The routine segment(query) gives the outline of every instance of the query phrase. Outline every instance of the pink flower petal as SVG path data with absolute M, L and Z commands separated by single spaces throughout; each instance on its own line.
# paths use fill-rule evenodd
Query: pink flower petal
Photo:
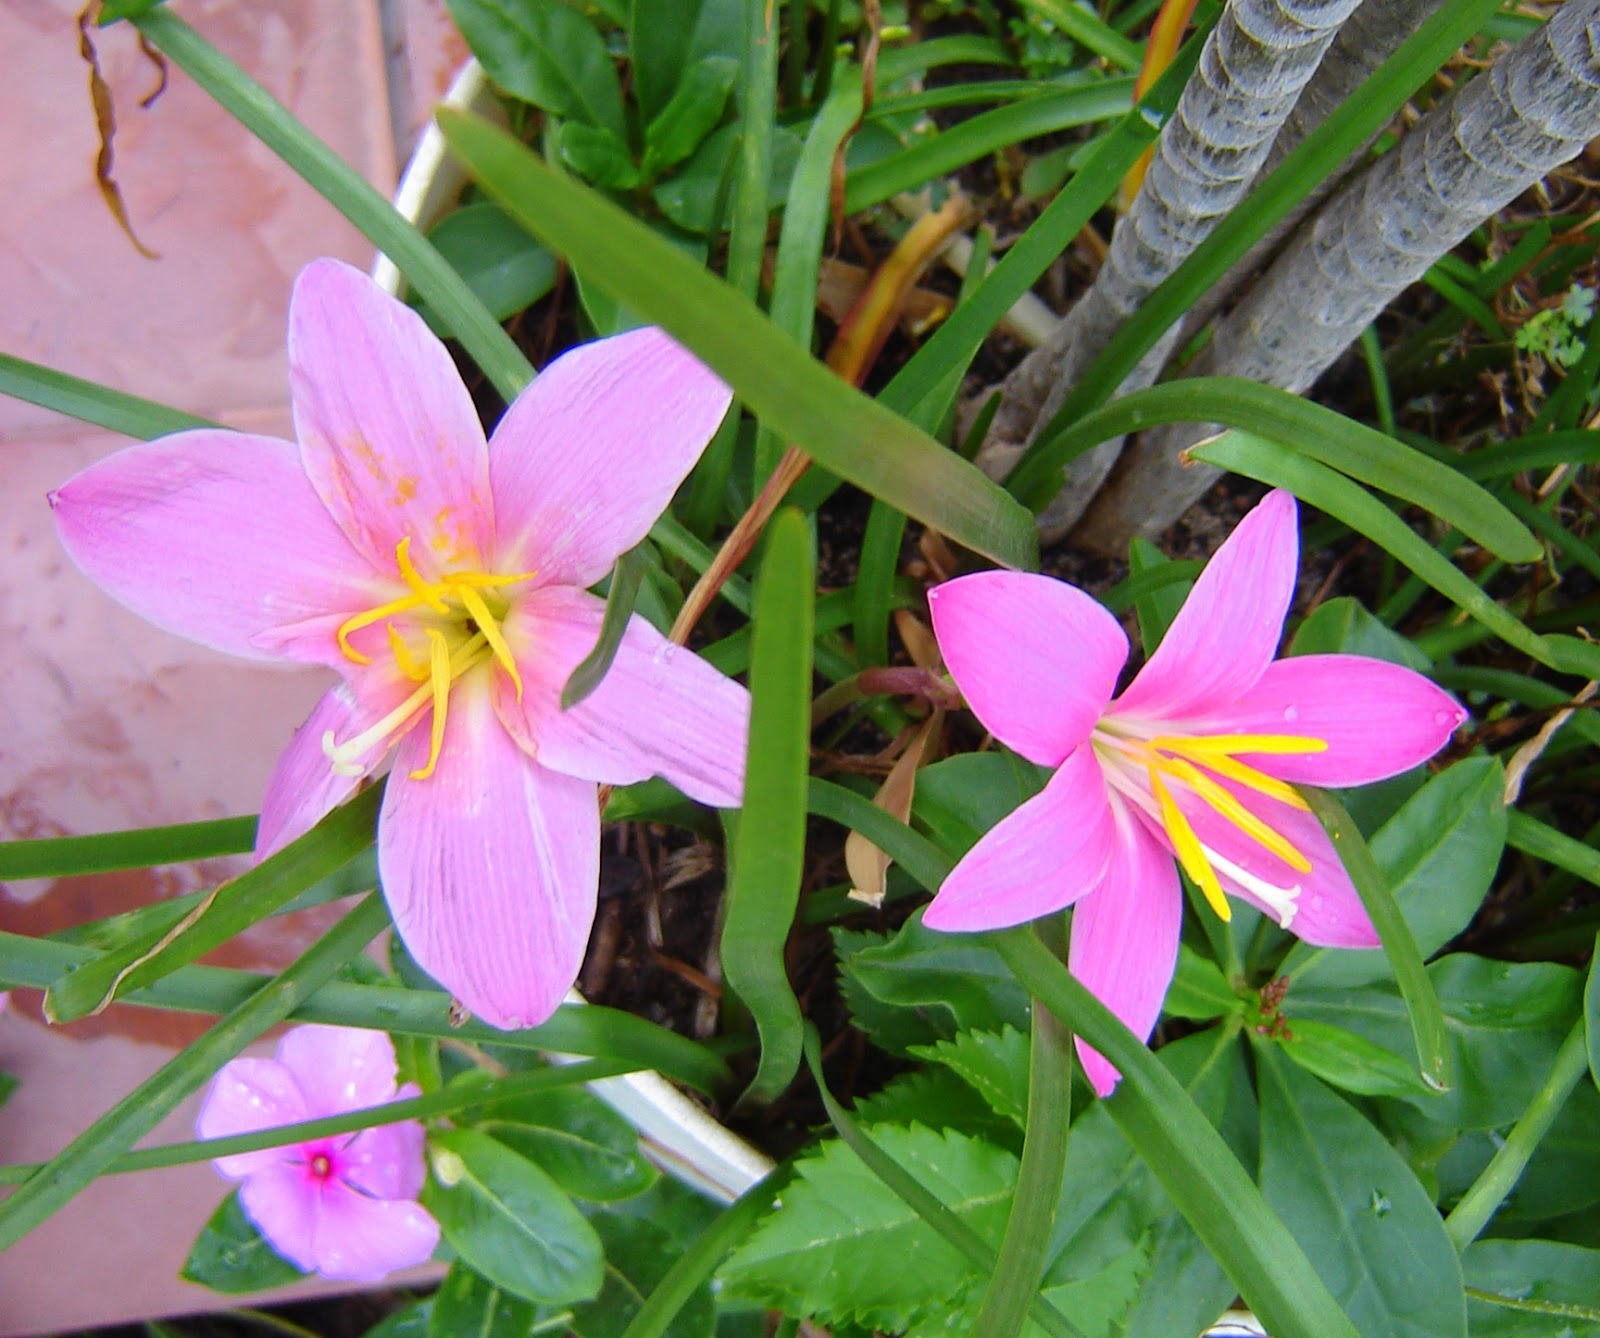
M 388 1035 L 380 1031 L 329 1025 L 310 1024 L 294 1027 L 281 1038 L 277 1053 L 278 1061 L 293 1074 L 306 1099 L 308 1110 L 320 1117 L 375 1106 L 391 1100 L 395 1094 L 397 1074 L 394 1046 Z
M 240 1204 L 247 1217 L 276 1252 L 305 1272 L 317 1271 L 316 1241 L 321 1193 L 321 1188 L 304 1166 L 284 1163 L 251 1174 L 240 1187 Z
M 293 445 L 273 438 L 202 429 L 128 447 L 83 470 L 49 496 L 62 544 L 84 573 L 124 605 L 160 627 L 210 647 L 243 657 L 325 660 L 338 622 L 363 604 L 376 575 L 333 522 L 304 475 Z
M 329 511 L 351 541 L 380 571 L 397 575 L 396 546 L 410 536 L 411 558 L 426 577 L 458 565 L 479 568 L 495 547 L 486 444 L 478 415 L 447 350 L 413 311 L 382 291 L 362 272 L 335 260 L 318 260 L 300 271 L 291 298 L 288 347 L 291 397 L 305 471 Z
M 323 1187 L 314 1238 L 315 1271 L 326 1278 L 375 1283 L 393 1272 L 427 1262 L 439 1242 L 439 1226 L 430 1214 L 416 1202 L 404 1199 L 374 1199 L 332 1180 Z
M 360 733 L 354 699 L 348 687 L 342 683 L 327 691 L 276 761 L 263 798 L 257 832 L 255 853 L 258 860 L 267 858 L 313 828 L 329 812 L 352 796 L 365 779 L 363 774 L 343 775 L 335 772 L 324 746 L 324 738 L 331 730 L 336 740 Z M 387 750 L 387 742 L 376 745 L 368 759 L 369 770 L 378 766 Z
M 1029 921 L 1069 905 L 1099 886 L 1111 857 L 1115 825 L 1105 783 L 1091 747 L 1079 747 L 1056 772 L 1043 791 L 1018 807 L 981 838 L 948 876 L 923 916 L 926 926 L 951 933 L 1001 928 Z
M 1153 719 L 1174 719 L 1228 709 L 1256 682 L 1274 656 L 1295 586 L 1298 558 L 1297 506 L 1292 495 L 1275 489 L 1243 519 L 1207 565 L 1163 641 L 1113 707 L 1113 713 Z
M 1304 941 L 1323 946 L 1362 948 L 1378 946 L 1379 940 L 1360 897 L 1324 829 L 1313 814 L 1224 780 L 1222 785 L 1303 855 L 1313 866 L 1308 874 L 1295 869 L 1183 788 L 1174 788 L 1174 796 L 1204 845 L 1237 867 L 1245 875 L 1242 879 L 1221 868 L 1217 870 L 1222 888 L 1246 900 L 1281 924 L 1278 889 L 1298 888 L 1288 929 Z
M 212 1082 L 196 1122 L 197 1137 L 204 1140 L 255 1132 L 300 1122 L 311 1117 L 306 1099 L 290 1070 L 275 1059 L 245 1057 L 232 1060 L 221 1069 Z M 218 1158 L 213 1162 L 220 1173 L 234 1179 L 251 1176 L 281 1163 L 296 1153 L 292 1147 L 279 1147 Z
M 1206 728 L 1219 733 L 1284 734 L 1323 739 L 1329 746 L 1326 752 L 1300 755 L 1240 755 L 1242 761 L 1281 779 L 1327 787 L 1350 787 L 1384 779 L 1419 765 L 1443 748 L 1468 715 L 1454 699 L 1419 673 L 1385 661 L 1334 653 L 1275 660 L 1237 705 L 1206 721 Z
M 413 1198 L 419 1193 L 425 1180 L 424 1157 L 424 1129 L 418 1120 L 409 1120 L 363 1130 L 342 1149 L 339 1160 L 340 1176 L 354 1187 L 373 1197 L 394 1199 Z M 407 1099 L 421 1094 L 413 1085 L 408 1084 L 396 1094 L 396 1099 Z
M 995 571 L 972 574 L 936 586 L 928 595 L 934 629 L 945 664 L 980 722 L 999 740 L 1036 764 L 1057 766 L 1087 738 L 1110 699 L 1128 652 L 1127 639 L 1116 619 L 1094 599 L 1067 583 L 1035 574 Z
M 596 597 L 573 587 L 545 587 L 522 599 L 503 627 L 518 659 L 525 689 L 520 704 L 508 676 L 496 675 L 496 711 L 528 753 L 555 771 L 605 784 L 630 784 L 659 774 L 695 800 L 722 807 L 736 807 L 742 798 L 749 711 L 749 692 L 688 650 L 670 643 L 638 615 L 632 618 L 607 675 L 593 693 L 568 711 L 560 709 L 560 694 L 570 674 L 597 642 L 604 606 Z
M 505 1030 L 535 1025 L 549 1017 L 577 977 L 593 918 L 598 886 L 599 823 L 596 785 L 549 770 L 530 759 L 502 728 L 490 704 L 487 672 L 458 681 L 451 697 L 442 751 L 433 775 L 418 782 L 408 773 L 425 765 L 429 731 L 419 727 L 402 742 L 385 797 L 378 842 L 380 874 L 397 929 L 414 959 L 482 1020 Z
M 1183 900 L 1173 857 L 1138 818 L 1119 805 L 1111 860 L 1100 886 L 1078 904 L 1073 914 L 1068 964 L 1072 974 L 1144 1041 L 1151 1036 L 1176 965 Z M 1120 1077 L 1118 1069 L 1079 1039 L 1076 1045 L 1087 1076 L 1100 1097 L 1109 1096 Z
M 541 583 L 585 587 L 602 578 L 620 554 L 640 543 L 699 457 L 728 410 L 732 392 L 701 363 L 659 329 L 645 328 L 586 344 L 559 357 L 518 397 L 494 431 L 489 456 L 502 571 L 537 569 Z

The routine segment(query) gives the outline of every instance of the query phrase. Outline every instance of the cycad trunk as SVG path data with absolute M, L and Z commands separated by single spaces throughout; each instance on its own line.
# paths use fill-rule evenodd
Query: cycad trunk
M 1130 212 L 1118 222 L 1107 259 L 1095 281 L 1050 339 L 1027 358 L 1004 382 L 1002 402 L 979 459 L 992 474 L 1004 477 L 1039 423 L 1048 418 L 1110 338 L 1149 293 L 1176 268 L 1247 191 L 1278 132 L 1339 27 L 1356 6 L 1357 0 L 1229 0 L 1173 117 L 1162 132 L 1148 174 Z M 1116 457 L 1114 449 L 1103 448 L 1083 458 L 1071 471 L 1071 483 L 1040 521 L 1046 535 L 1061 532 L 1075 520 Z M 1153 382 L 1171 350 L 1171 339 L 1153 351 L 1123 386 L 1128 388 Z
M 1190 370 L 1196 375 L 1233 375 L 1298 392 L 1312 383 L 1392 299 L 1479 225 L 1600 134 L 1600 0 L 1568 0 L 1544 25 L 1433 109 L 1390 152 L 1330 200 L 1275 263 L 1253 293 L 1223 321 L 1212 344 Z M 1121 553 L 1132 534 L 1158 535 L 1208 487 L 1218 471 L 1181 463 L 1180 452 L 1215 429 L 1207 425 L 1180 424 L 1146 433 L 1125 454 L 1073 538 L 1099 551 Z

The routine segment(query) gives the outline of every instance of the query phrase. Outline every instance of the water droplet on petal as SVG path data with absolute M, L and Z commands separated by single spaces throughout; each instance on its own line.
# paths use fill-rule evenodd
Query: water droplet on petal
M 1290 704 L 1285 707 L 1283 711 L 1283 718 L 1285 722 L 1292 723 L 1298 721 L 1300 713 L 1296 705 Z
M 1454 713 L 1448 711 L 1440 710 L 1434 713 L 1434 723 L 1438 726 L 1443 727 L 1448 726 L 1453 724 L 1456 718 Z

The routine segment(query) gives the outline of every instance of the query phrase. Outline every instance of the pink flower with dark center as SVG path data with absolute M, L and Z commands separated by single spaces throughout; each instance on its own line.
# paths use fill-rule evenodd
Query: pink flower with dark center
M 1298 560 L 1297 509 L 1292 495 L 1275 490 L 1240 523 L 1206 568 L 1158 649 L 1120 696 L 1112 697 L 1129 648 L 1118 621 L 1091 597 L 1063 582 L 1029 573 L 987 572 L 959 578 L 929 591 L 934 628 L 947 667 L 978 718 L 997 739 L 1035 763 L 1056 769 L 1043 791 L 1002 820 L 958 863 L 925 913 L 925 924 L 943 931 L 976 931 L 1019 924 L 1081 901 L 1073 917 L 1068 964 L 1071 972 L 1142 1038 L 1150 1036 L 1175 967 L 1183 901 L 1175 866 L 1181 866 L 1221 918 L 1230 918 L 1227 894 L 1242 898 L 1309 943 L 1356 948 L 1377 947 L 1378 938 L 1338 855 L 1294 785 L 1351 787 L 1394 776 L 1434 756 L 1466 717 L 1459 704 L 1417 672 L 1386 662 L 1347 654 L 1273 659 L 1294 589 Z M 1079 1042 L 1086 1071 L 1101 1096 L 1113 1090 L 1119 1074 L 1103 1057 Z
M 415 959 L 484 1021 L 509 1029 L 543 1022 L 576 978 L 594 915 L 598 882 L 598 786 L 662 776 L 694 799 L 724 807 L 742 800 L 748 692 L 634 616 L 602 685 L 569 711 L 559 707 L 562 685 L 597 642 L 604 603 L 586 590 L 647 534 L 723 418 L 730 390 L 660 330 L 642 329 L 583 346 L 554 361 L 509 408 L 489 442 L 447 351 L 416 315 L 345 264 L 319 260 L 297 278 L 288 319 L 291 392 L 299 444 L 220 430 L 189 431 L 128 448 L 81 472 L 50 497 L 62 542 L 81 569 L 121 602 L 164 628 L 228 653 L 325 665 L 342 675 L 281 756 L 264 799 L 256 850 L 265 856 L 306 831 L 395 755 L 378 830 L 379 873 L 396 926 Z
M 275 1250 L 300 1268 L 333 1279 L 374 1282 L 392 1272 L 427 1261 L 439 1241 L 439 1225 L 415 1200 L 425 1181 L 422 1125 L 413 1119 L 298 1144 L 217 1158 L 214 1164 L 223 1176 L 239 1181 L 242 1210 Z M 208 1139 L 255 1132 L 382 1105 L 420 1094 L 412 1083 L 397 1089 L 393 1042 L 382 1032 L 306 1024 L 284 1034 L 275 1059 L 239 1058 L 225 1065 L 212 1082 L 197 1122 L 198 1137 Z

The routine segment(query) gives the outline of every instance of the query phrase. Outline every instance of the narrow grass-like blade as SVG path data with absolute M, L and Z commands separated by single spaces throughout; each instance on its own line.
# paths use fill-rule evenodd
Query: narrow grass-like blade
M 730 384 L 761 421 L 829 469 L 965 545 L 1011 567 L 1031 567 L 1038 547 L 1032 517 L 972 466 L 887 409 L 857 392 L 801 349 L 758 310 L 673 245 L 596 192 L 557 173 L 510 135 L 478 118 L 442 110 L 436 116 L 450 145 L 485 189 L 510 215 L 616 298 L 678 338 Z
M 23 840 L 0 843 L 0 882 L 34 878 L 58 878 L 200 860 L 248 852 L 253 850 L 257 821 L 254 815 L 185 824 L 86 835 Z

